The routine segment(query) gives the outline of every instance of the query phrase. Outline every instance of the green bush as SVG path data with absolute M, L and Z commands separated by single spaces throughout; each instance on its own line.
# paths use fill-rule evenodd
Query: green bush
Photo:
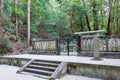
M 10 35 L 10 40 L 15 41 L 17 40 L 16 35 Z
M 13 51 L 13 47 L 9 41 L 5 40 L 0 40 L 0 54 L 4 54 L 8 52 L 12 52 Z

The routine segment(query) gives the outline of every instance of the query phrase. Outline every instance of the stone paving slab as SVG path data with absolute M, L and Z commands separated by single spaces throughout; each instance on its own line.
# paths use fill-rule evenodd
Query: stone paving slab
M 36 77 L 29 75 L 21 74 L 17 74 L 16 71 L 20 68 L 18 67 L 6 65 L 0 65 L 0 80 L 47 80 L 45 79 L 44 79 Z M 63 78 L 59 79 L 55 79 L 58 80 L 101 80 L 103 79 L 92 78 L 83 76 L 79 76 L 71 75 L 66 74 Z
M 93 78 L 82 76 L 70 75 L 66 74 L 65 77 L 64 77 L 60 79 L 55 79 L 58 80 L 103 80 L 101 79 Z
M 0 65 L 0 80 L 44 80 L 46 79 L 38 78 L 33 76 L 21 74 L 18 74 L 16 73 L 19 68 L 19 67 L 12 66 L 4 65 Z

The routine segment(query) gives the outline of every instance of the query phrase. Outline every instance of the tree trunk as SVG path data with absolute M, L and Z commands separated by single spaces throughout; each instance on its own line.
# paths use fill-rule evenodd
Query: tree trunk
M 102 17 L 101 24 L 101 29 L 105 28 L 104 27 L 103 15 L 103 12 L 101 8 L 101 19 Z
M 110 35 L 111 34 L 110 27 L 110 11 L 109 14 L 107 26 L 107 35 Z
M 70 16 L 70 24 L 69 28 L 70 34 L 72 34 L 72 30 L 73 22 L 72 24 L 73 16 L 74 16 L 73 9 L 69 12 Z
M 72 35 L 72 17 L 71 15 L 70 22 L 70 32 Z
M 16 36 L 18 39 L 18 24 L 17 13 L 16 16 Z M 15 5 L 16 10 L 17 8 L 17 6 L 18 0 L 16 0 Z
M 59 37 L 63 39 L 64 37 L 63 30 L 62 26 L 59 31 Z
M 94 0 L 92 6 L 93 4 L 93 22 L 94 20 L 93 27 L 94 25 L 94 30 L 98 30 L 98 21 L 97 17 L 98 19 L 97 15 L 97 11 L 96 7 L 97 5 L 95 0 Z
M 89 19 L 87 13 L 85 13 L 86 20 L 88 29 L 90 32 L 91 30 L 89 22 Z
M 0 26 L 2 26 L 3 16 L 2 15 L 3 9 L 2 9 L 4 5 L 4 0 L 0 0 Z
M 87 24 L 88 30 L 91 31 L 90 25 L 89 22 L 89 18 L 86 12 L 85 11 L 85 16 Z M 83 0 L 82 0 L 85 7 L 86 7 L 85 1 Z
M 120 16 L 119 16 L 115 17 L 115 18 L 116 30 L 115 28 L 116 35 L 120 35 L 120 22 L 119 24 L 120 20 Z M 119 14 L 117 13 L 120 13 L 119 7 L 118 9 L 117 6 L 119 6 L 120 2 L 119 4 L 119 0 L 116 0 L 115 9 L 116 7 L 115 12 L 116 13 L 115 16 Z
M 81 32 L 83 32 L 84 31 L 84 27 L 82 19 L 80 20 Z
M 31 46 L 30 45 L 30 0 L 27 0 L 27 47 Z
M 107 35 L 111 35 L 111 21 L 112 11 L 111 7 L 112 9 L 110 0 L 108 0 L 109 2 L 109 13 L 107 26 Z
M 119 23 L 119 19 L 117 17 L 116 22 L 116 28 L 117 26 L 116 34 L 119 35 L 120 35 L 120 29 L 119 25 L 120 27 Z

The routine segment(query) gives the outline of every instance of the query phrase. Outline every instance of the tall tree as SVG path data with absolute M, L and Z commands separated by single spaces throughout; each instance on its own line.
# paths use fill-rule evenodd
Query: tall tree
M 16 36 L 18 39 L 18 18 L 16 13 Z M 15 7 L 17 11 L 17 6 L 18 0 L 15 1 Z
M 108 17 L 107 30 L 107 35 L 110 35 L 111 33 L 111 24 L 112 12 L 112 7 L 111 0 L 108 0 L 109 4 L 109 13 Z
M 30 45 L 30 2 L 32 1 L 28 0 L 27 1 L 27 47 L 31 46 Z
M 0 24 L 5 27 L 9 25 L 10 21 L 11 13 L 11 8 L 10 3 L 11 5 L 11 0 L 0 0 Z
M 98 16 L 97 11 L 97 4 L 96 0 L 93 0 L 92 4 L 93 8 L 93 22 L 94 20 L 93 27 L 94 25 L 94 30 L 98 30 L 98 19 L 97 14 Z
M 85 12 L 85 16 L 87 24 L 88 30 L 91 31 L 90 23 L 89 22 L 89 18 L 87 14 L 87 12 Z M 86 7 L 85 1 L 83 0 L 82 0 L 85 7 Z

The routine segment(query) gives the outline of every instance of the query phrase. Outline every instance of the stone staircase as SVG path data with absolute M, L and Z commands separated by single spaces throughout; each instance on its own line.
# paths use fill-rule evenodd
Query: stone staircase
M 54 61 L 42 60 L 37 60 L 33 59 L 31 60 L 25 65 L 20 69 L 16 72 L 18 73 L 31 75 L 42 78 L 50 80 L 54 80 L 54 79 L 62 77 L 67 71 L 67 63 L 65 62 Z

